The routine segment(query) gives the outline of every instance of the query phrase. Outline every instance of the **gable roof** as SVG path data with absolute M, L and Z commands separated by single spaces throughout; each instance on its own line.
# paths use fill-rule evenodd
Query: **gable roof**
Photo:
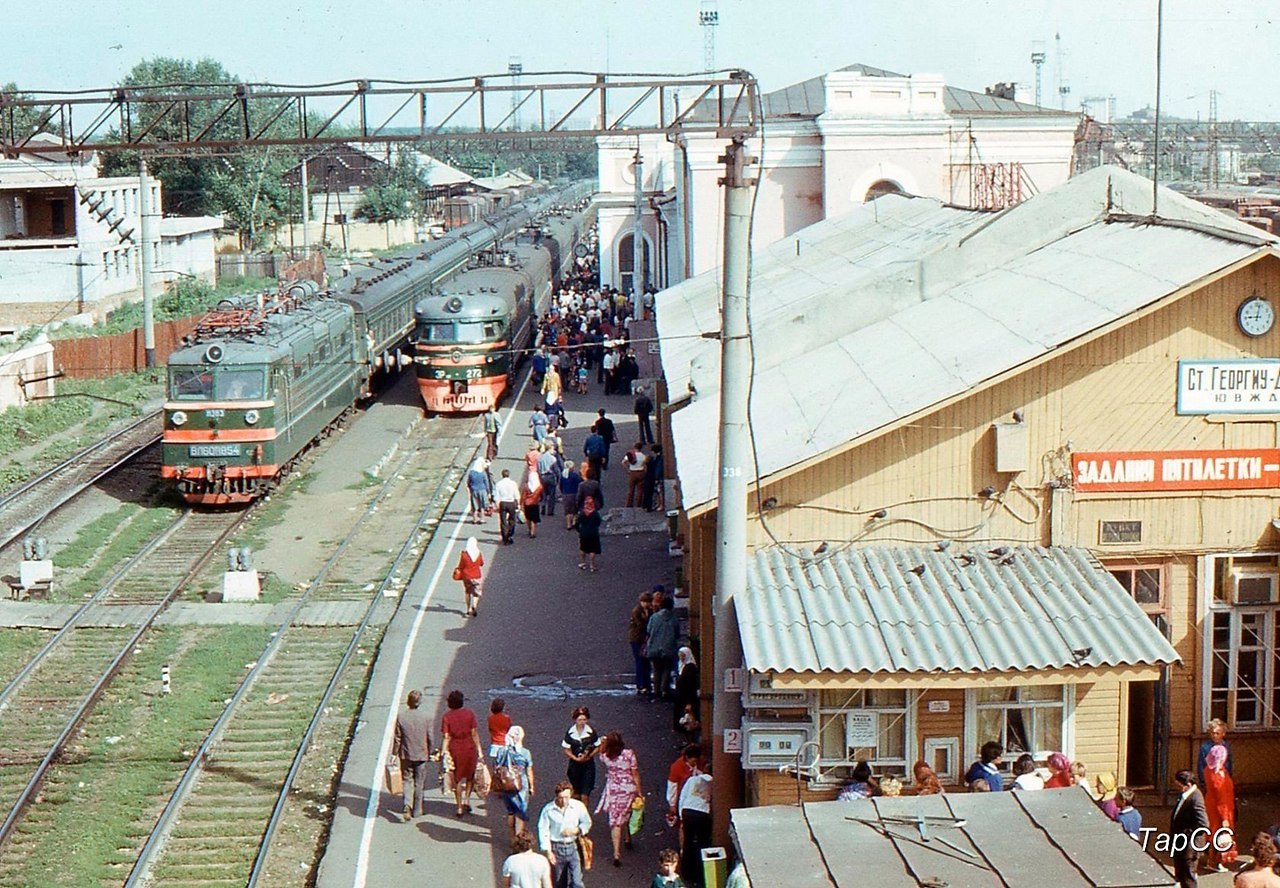
M 889 424 L 970 390 L 1236 264 L 1270 255 L 1279 239 L 1166 189 L 1161 190 L 1158 219 L 1151 220 L 1151 182 L 1117 167 L 1100 167 L 998 214 L 953 208 L 931 199 L 888 195 L 838 218 L 824 220 L 755 253 L 750 296 L 754 374 L 751 408 L 761 478 L 768 478 Z M 719 342 L 700 335 L 720 328 L 718 271 L 707 272 L 662 292 L 656 301 L 664 373 L 674 402 L 690 391 L 689 401 L 670 415 L 683 507 L 694 512 L 715 500 L 717 435 L 706 433 L 719 425 Z
M 1089 553 L 1082 548 L 1017 546 L 994 550 L 902 546 L 838 551 L 821 559 L 770 547 L 748 559 L 746 588 L 734 597 L 746 668 L 758 672 L 835 673 L 982 673 L 1166 664 L 1178 661 L 1177 653 L 1118 581 Z

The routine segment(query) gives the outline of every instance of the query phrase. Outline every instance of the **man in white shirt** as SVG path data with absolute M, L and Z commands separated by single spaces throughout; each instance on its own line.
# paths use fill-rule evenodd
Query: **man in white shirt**
M 553 801 L 543 807 L 537 826 L 539 844 L 550 864 L 553 884 L 566 888 L 583 888 L 582 868 L 577 845 L 577 837 L 586 835 L 591 827 L 591 819 L 584 804 L 573 798 L 573 785 L 566 780 L 558 782 L 555 788 Z
M 533 837 L 527 832 L 522 832 L 514 837 L 512 844 L 513 853 L 503 862 L 502 872 L 504 888 L 552 888 L 551 868 L 547 858 L 533 850 Z
M 494 487 L 494 499 L 497 505 L 499 512 L 501 536 L 504 544 L 509 544 L 513 542 L 517 519 L 516 514 L 519 507 L 520 495 L 519 485 L 511 478 L 509 469 L 502 469 L 501 478 Z

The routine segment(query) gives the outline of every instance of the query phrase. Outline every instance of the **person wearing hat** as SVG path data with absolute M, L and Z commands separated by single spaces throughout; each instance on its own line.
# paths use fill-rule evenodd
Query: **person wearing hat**
M 1117 780 L 1112 772 L 1102 772 L 1097 775 L 1095 782 L 1095 787 L 1097 795 L 1097 801 L 1104 814 L 1114 821 L 1118 821 L 1119 806 L 1117 800 Z

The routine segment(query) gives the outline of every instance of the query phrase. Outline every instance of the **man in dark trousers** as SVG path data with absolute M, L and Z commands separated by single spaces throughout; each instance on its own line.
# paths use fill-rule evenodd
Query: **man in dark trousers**
M 634 412 L 637 418 L 641 442 L 645 444 L 654 444 L 654 437 L 650 421 L 650 417 L 655 406 L 643 386 L 637 390 L 637 396 L 634 403 Z
M 618 440 L 614 423 L 606 417 L 606 410 L 602 408 L 598 410 L 598 417 L 592 427 L 593 431 L 602 437 L 605 447 L 602 464 L 602 468 L 607 470 L 609 466 L 611 445 Z
M 1190 888 L 1197 885 L 1197 862 L 1200 850 L 1207 848 L 1211 837 L 1206 809 L 1203 797 L 1190 770 L 1182 769 L 1175 774 L 1175 782 L 1181 792 L 1171 815 L 1170 834 L 1172 844 L 1175 876 L 1181 888 Z
M 402 776 L 404 805 L 403 816 L 407 823 L 417 812 L 425 816 L 425 799 L 427 768 L 431 753 L 430 729 L 431 715 L 419 707 L 423 695 L 416 689 L 407 694 L 407 709 L 399 713 L 395 726 L 395 742 Z

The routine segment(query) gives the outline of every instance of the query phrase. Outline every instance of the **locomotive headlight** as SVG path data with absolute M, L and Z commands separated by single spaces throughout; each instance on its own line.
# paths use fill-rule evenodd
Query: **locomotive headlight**
M 248 409 L 244 415 L 244 420 L 247 425 L 253 425 L 257 423 L 259 419 L 259 411 L 255 409 Z
M 185 424 L 188 418 L 186 413 L 180 409 L 172 413 L 170 418 L 173 425 L 179 427 Z

